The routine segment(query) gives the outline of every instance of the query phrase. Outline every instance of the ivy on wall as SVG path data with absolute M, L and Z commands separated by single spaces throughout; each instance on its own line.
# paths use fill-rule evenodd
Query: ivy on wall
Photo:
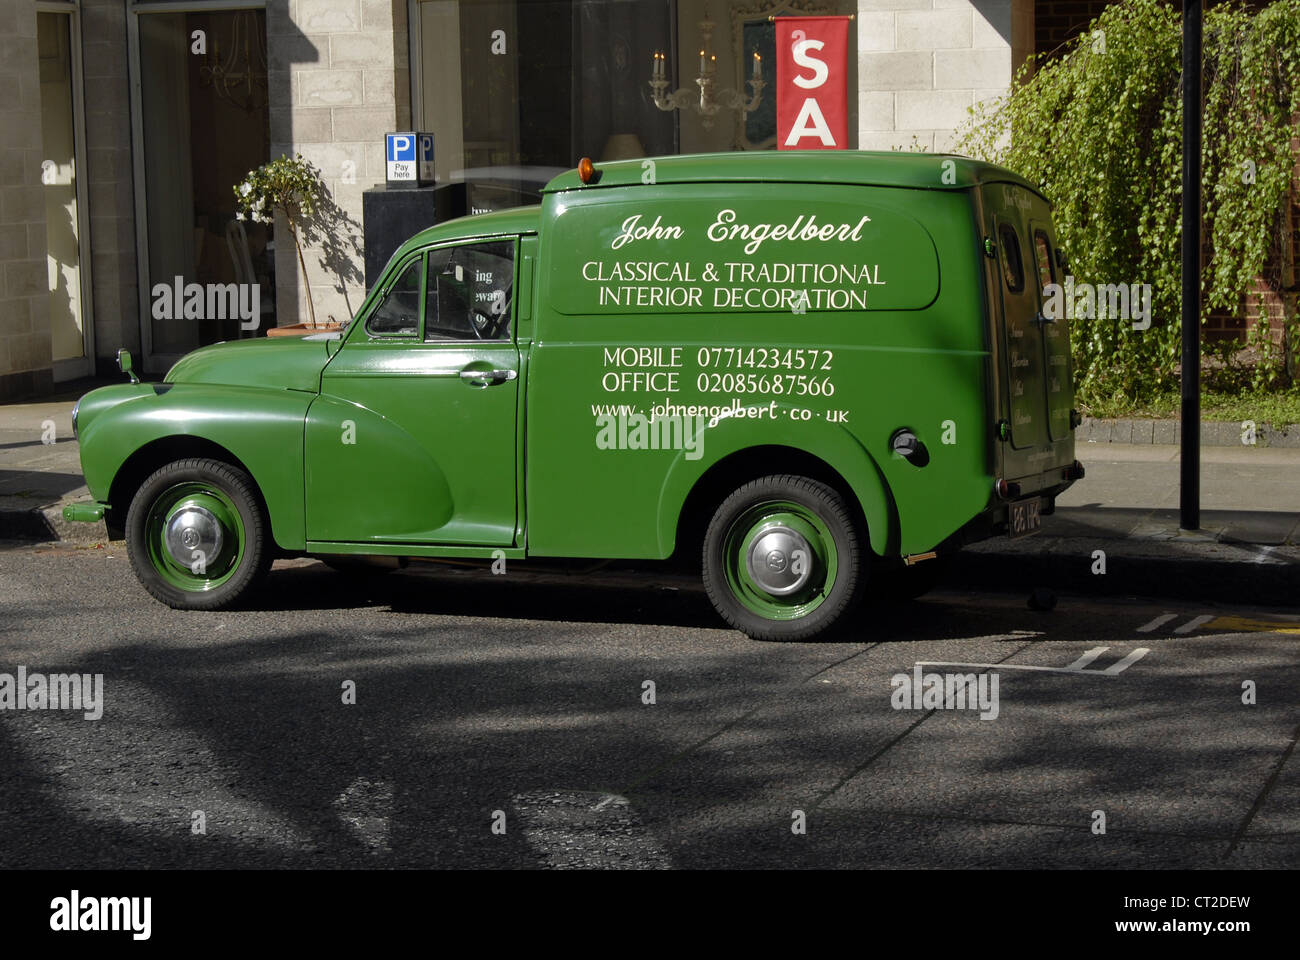
M 974 109 L 971 121 L 959 133 L 956 151 L 1007 166 L 1039 185 L 1054 204 L 1054 222 L 1077 283 L 1150 283 L 1153 294 L 1150 329 L 1140 331 L 1116 318 L 1075 319 L 1071 325 L 1077 385 L 1081 398 L 1148 397 L 1176 386 L 1180 351 L 1181 19 L 1174 6 L 1155 0 L 1125 0 L 1110 7 L 1056 59 L 1022 69 L 1010 94 Z M 1252 386 L 1263 388 L 1286 385 L 1300 349 L 1300 334 L 1289 255 L 1293 226 L 1288 215 L 1297 160 L 1295 119 L 1300 111 L 1300 0 L 1279 0 L 1254 13 L 1226 3 L 1208 10 L 1204 23 L 1204 128 L 1203 165 L 1204 229 L 1203 310 L 1239 313 L 1258 282 L 1288 303 L 1280 349 L 1272 343 L 1263 313 L 1251 324 Z M 1206 343 L 1206 352 L 1229 364 L 1240 344 Z

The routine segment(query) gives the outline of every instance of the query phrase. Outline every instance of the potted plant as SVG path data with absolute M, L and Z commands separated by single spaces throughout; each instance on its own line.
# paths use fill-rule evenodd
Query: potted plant
M 307 220 L 313 216 L 324 198 L 326 189 L 315 167 L 298 154 L 291 159 L 284 155 L 252 171 L 234 188 L 237 216 L 242 220 L 252 220 L 272 224 L 278 211 L 284 216 L 294 243 L 306 292 L 310 322 L 267 329 L 267 336 L 295 335 L 302 332 L 339 329 L 344 325 L 335 323 L 317 325 L 310 283 L 303 254 L 301 233 Z

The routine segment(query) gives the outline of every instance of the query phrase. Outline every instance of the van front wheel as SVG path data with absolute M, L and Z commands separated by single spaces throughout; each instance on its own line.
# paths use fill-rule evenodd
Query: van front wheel
M 704 541 L 703 580 L 710 599 L 723 619 L 756 640 L 807 640 L 827 631 L 858 601 L 862 589 L 863 569 L 859 533 L 844 498 L 828 485 L 806 477 L 783 475 L 762 477 L 739 488 L 721 504 L 710 523 Z
M 127 550 L 132 567 L 141 583 L 156 599 L 176 609 L 215 610 L 233 603 L 269 570 L 272 558 L 267 523 L 250 476 L 235 466 L 209 459 L 188 459 L 167 464 L 147 478 L 131 502 L 126 521 Z

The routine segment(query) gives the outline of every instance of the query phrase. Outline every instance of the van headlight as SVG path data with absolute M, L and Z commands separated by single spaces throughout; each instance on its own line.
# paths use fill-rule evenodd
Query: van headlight
M 74 439 L 78 439 L 78 416 L 81 399 L 79 399 L 74 405 L 71 416 L 72 427 Z

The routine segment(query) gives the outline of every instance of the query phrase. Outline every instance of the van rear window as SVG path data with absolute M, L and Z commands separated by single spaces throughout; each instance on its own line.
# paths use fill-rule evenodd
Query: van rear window
M 1010 224 L 1002 224 L 999 229 L 1000 243 L 1004 280 L 1009 291 L 1014 293 L 1024 290 L 1024 269 L 1022 255 L 1017 233 Z
M 1054 281 L 1052 261 L 1049 244 L 1045 234 L 1040 230 L 1034 233 L 1035 250 L 1039 274 L 1040 292 Z

